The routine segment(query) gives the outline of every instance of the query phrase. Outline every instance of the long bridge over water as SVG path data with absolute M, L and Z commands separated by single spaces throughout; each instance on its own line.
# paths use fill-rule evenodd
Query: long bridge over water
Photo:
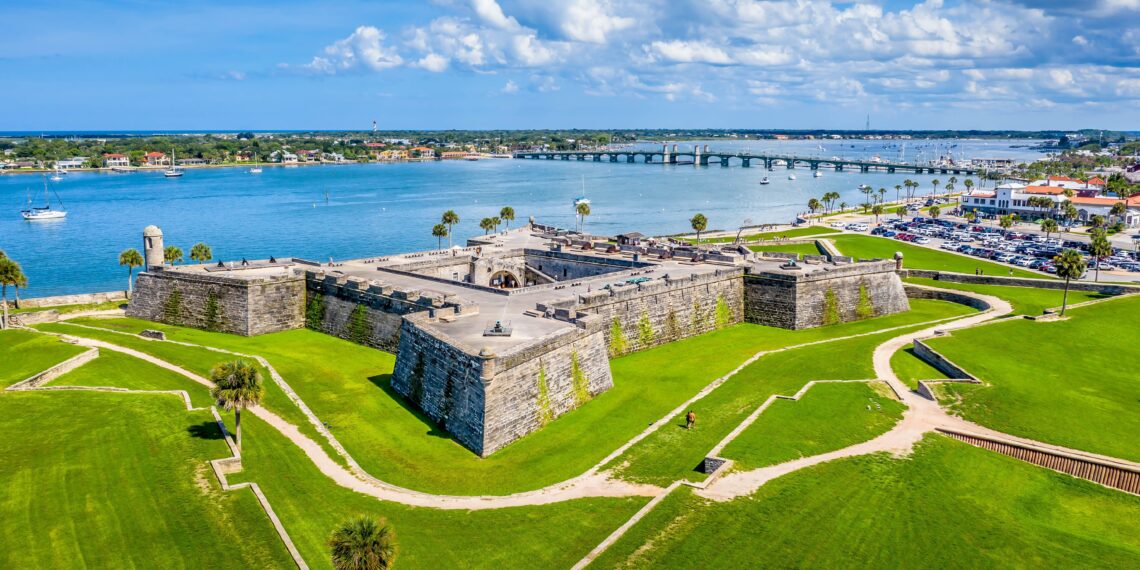
M 958 174 L 971 175 L 977 173 L 978 168 L 949 164 L 919 164 L 871 160 L 859 160 L 759 153 L 710 151 L 708 145 L 695 147 L 691 150 L 678 150 L 675 144 L 671 150 L 667 144 L 659 150 L 637 149 L 603 150 L 514 152 L 513 157 L 519 159 L 571 160 L 601 162 L 605 161 L 635 163 L 640 156 L 645 164 L 686 164 L 677 159 L 684 157 L 691 159 L 692 164 L 706 166 L 715 162 L 726 168 L 734 161 L 743 167 L 751 167 L 753 162 L 762 163 L 764 168 L 772 169 L 776 166 L 783 166 L 789 169 L 804 166 L 814 170 L 821 168 L 832 168 L 838 171 L 858 168 L 860 172 L 881 171 L 892 173 L 900 171 L 921 174 Z

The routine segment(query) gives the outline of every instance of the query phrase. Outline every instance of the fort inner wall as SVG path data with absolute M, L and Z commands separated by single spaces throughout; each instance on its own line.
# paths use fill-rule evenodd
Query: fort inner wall
M 977 276 L 970 274 L 910 269 L 903 272 L 905 277 L 928 278 L 941 281 L 957 283 L 1012 286 L 1051 289 L 1064 289 L 1066 282 L 1062 279 L 1048 278 L 1038 279 L 983 275 Z M 1068 287 L 1072 291 L 1083 291 L 1111 295 L 1136 293 L 1140 292 L 1140 286 L 1102 283 L 1071 280 Z
M 196 273 L 192 274 L 153 269 L 139 274 L 134 295 L 126 311 L 126 316 L 170 324 L 249 336 L 294 329 L 303 326 L 304 278 L 297 275 L 270 276 L 248 279 Z

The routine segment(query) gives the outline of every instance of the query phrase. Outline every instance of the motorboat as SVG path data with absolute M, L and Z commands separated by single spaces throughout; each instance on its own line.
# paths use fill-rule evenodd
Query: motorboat
M 44 184 L 45 202 L 45 206 L 41 207 L 32 206 L 31 200 L 31 196 L 28 197 L 28 209 L 21 211 L 21 215 L 25 221 L 39 221 L 61 219 L 67 217 L 67 212 L 61 208 L 63 207 L 62 200 L 56 195 L 60 205 L 61 209 L 53 209 L 50 203 L 50 196 L 46 178 L 45 176 Z
M 819 178 L 823 176 L 822 174 L 823 173 L 818 170 L 816 170 L 815 172 L 814 170 L 813 177 L 815 178 Z
M 766 176 L 760 180 L 759 184 L 763 185 L 767 185 L 770 184 L 770 179 Z
M 788 180 L 796 180 L 796 178 L 795 174 L 789 174 L 788 176 Z

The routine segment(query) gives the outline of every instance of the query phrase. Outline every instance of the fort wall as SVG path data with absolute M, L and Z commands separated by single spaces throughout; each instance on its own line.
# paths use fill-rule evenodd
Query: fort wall
M 151 269 L 138 275 L 135 293 L 126 311 L 127 316 L 164 323 L 250 336 L 293 329 L 303 326 L 304 279 L 296 275 L 267 276 L 251 279 L 229 277 L 199 273 L 192 274 Z
M 789 271 L 764 271 L 746 275 L 744 279 L 746 306 L 745 321 L 754 323 L 792 329 L 802 329 L 896 313 L 909 310 L 906 293 L 892 261 L 876 261 L 827 266 L 820 270 L 799 272 Z

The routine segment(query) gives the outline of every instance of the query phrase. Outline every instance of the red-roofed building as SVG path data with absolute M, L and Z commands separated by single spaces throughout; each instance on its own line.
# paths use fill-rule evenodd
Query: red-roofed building
M 103 159 L 104 166 L 109 168 L 118 167 L 130 167 L 130 160 L 126 155 L 115 153 L 106 153 L 103 155 Z
M 145 154 L 144 158 L 148 166 L 164 166 L 169 164 L 169 160 L 163 152 L 153 152 L 153 151 Z

